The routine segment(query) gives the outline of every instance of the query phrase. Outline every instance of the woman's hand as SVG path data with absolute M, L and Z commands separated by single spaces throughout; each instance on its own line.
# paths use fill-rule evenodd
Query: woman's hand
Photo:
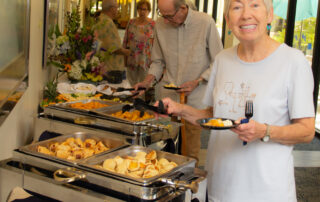
M 240 139 L 247 142 L 251 142 L 261 138 L 265 136 L 264 135 L 266 131 L 266 125 L 257 122 L 252 119 L 250 119 L 248 123 L 238 125 L 236 128 L 232 128 L 231 130 L 236 133 L 238 134 Z M 234 123 L 239 124 L 242 118 L 241 118 Z
M 166 98 L 162 99 L 162 101 L 164 105 L 164 109 L 166 109 L 167 113 L 167 114 L 171 114 L 175 116 L 180 116 L 183 109 L 183 106 L 185 105 L 176 102 L 169 98 Z M 158 106 L 159 105 L 159 101 L 158 100 L 155 104 L 155 106 Z

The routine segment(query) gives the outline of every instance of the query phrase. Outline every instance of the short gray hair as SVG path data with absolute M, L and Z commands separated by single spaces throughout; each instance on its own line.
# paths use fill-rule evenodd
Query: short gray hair
M 224 0 L 224 16 L 227 16 L 229 14 L 229 10 L 230 6 L 232 0 Z M 272 8 L 273 5 L 272 0 L 263 0 L 266 7 L 268 13 L 269 13 L 271 8 Z
M 102 11 L 107 11 L 112 7 L 117 6 L 117 2 L 114 0 L 103 0 L 102 5 Z
M 181 7 L 179 6 L 186 5 L 187 5 L 186 0 L 174 0 L 174 5 L 175 9 L 177 9 Z
M 193 10 L 197 10 L 197 8 L 193 2 L 192 0 L 186 0 L 186 6 L 187 4 L 189 8 Z

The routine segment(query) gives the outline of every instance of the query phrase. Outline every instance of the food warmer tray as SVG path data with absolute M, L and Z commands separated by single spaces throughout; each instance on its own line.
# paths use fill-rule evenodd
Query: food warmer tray
M 95 127 L 104 128 L 107 130 L 118 131 L 132 136 L 143 134 L 149 134 L 155 131 L 163 131 L 169 136 L 165 139 L 170 138 L 175 139 L 178 131 L 181 124 L 174 122 L 172 122 L 165 118 L 161 118 L 157 119 L 154 118 L 141 121 L 131 121 L 125 120 L 111 116 L 112 113 L 122 110 L 123 104 L 116 104 L 109 107 L 102 108 L 90 111 L 80 110 L 75 110 L 63 107 L 58 104 L 56 105 L 51 105 L 44 108 L 43 116 L 52 119 L 60 119 L 71 122 L 76 124 L 83 125 L 90 127 Z
M 53 105 L 49 105 L 58 108 L 60 108 L 69 111 L 89 112 L 93 110 L 94 109 L 80 109 L 71 107 L 71 104 L 81 103 L 86 104 L 92 102 L 96 102 L 107 105 L 109 106 L 101 107 L 102 108 L 106 108 L 118 105 L 121 105 L 121 103 L 117 103 L 117 102 L 101 100 L 93 99 L 86 99 L 88 100 L 83 100 L 73 101 L 61 103 L 57 103 Z
M 72 166 L 79 163 L 80 162 L 90 158 L 112 152 L 121 148 L 129 146 L 128 144 L 123 141 L 122 141 L 105 136 L 97 134 L 94 135 L 86 133 L 80 132 L 75 133 L 66 135 L 62 135 L 57 137 L 42 141 L 23 146 L 19 148 L 20 151 L 39 157 L 58 162 L 68 165 Z M 85 159 L 67 160 L 69 159 L 57 158 L 59 157 L 44 154 L 37 151 L 38 146 L 43 146 L 47 148 L 53 143 L 57 142 L 61 143 L 68 139 L 69 138 L 79 138 L 83 141 L 86 139 L 93 139 L 98 142 L 101 141 L 106 146 L 110 148 L 110 149 L 105 151 L 98 154 L 96 154 Z
M 143 152 L 148 153 L 152 151 L 152 149 L 136 145 L 132 145 L 132 146 L 115 151 L 110 153 L 99 156 L 95 158 L 91 158 L 81 162 L 79 165 L 99 172 L 103 174 L 109 175 L 113 176 L 118 179 L 145 186 L 149 185 L 158 181 L 163 178 L 168 176 L 174 172 L 179 171 L 183 168 L 190 167 L 192 168 L 195 167 L 196 160 L 195 159 L 176 154 L 160 151 L 156 151 L 157 159 L 165 158 L 171 162 L 171 161 L 175 162 L 178 166 L 172 169 L 171 171 L 161 174 L 155 176 L 150 178 L 137 178 L 114 172 L 106 170 L 102 168 L 98 168 L 94 165 L 102 165 L 105 159 L 114 158 L 117 156 L 123 157 L 128 156 L 136 156 L 137 152 Z
M 122 199 L 125 198 L 130 201 L 160 201 L 165 202 L 169 201 L 174 197 L 183 193 L 189 195 L 186 200 L 182 199 L 177 201 L 189 201 L 195 193 L 199 194 L 200 191 L 203 196 L 205 192 L 206 172 L 197 168 L 194 168 L 194 164 L 192 160 L 186 164 L 182 163 L 177 170 L 172 170 L 160 178 L 153 179 L 152 183 L 148 185 L 144 185 L 135 181 L 115 175 L 93 169 L 85 165 L 74 164 L 71 166 L 65 162 L 59 162 L 52 159 L 39 157 L 23 151 L 21 149 L 13 151 L 13 158 L 6 161 L 0 162 L 0 167 L 11 167 L 16 162 L 17 168 L 25 170 L 22 173 L 30 175 L 29 172 L 32 172 L 32 176 L 38 175 L 42 176 L 38 178 L 47 177 L 47 184 L 54 179 L 56 184 L 67 185 L 63 187 L 72 187 L 81 190 L 87 189 L 86 185 L 90 185 L 89 194 L 97 186 L 99 190 L 105 190 L 101 193 L 112 197 L 116 197 L 110 193 L 117 193 L 117 198 L 120 193 Z M 171 158 L 178 159 L 183 157 L 178 155 Z M 134 151 L 133 149 L 123 151 Z M 26 170 L 29 166 L 32 169 Z M 158 155 L 168 155 L 163 153 Z M 166 156 L 170 159 L 172 156 Z M 97 156 L 92 158 L 99 158 Z

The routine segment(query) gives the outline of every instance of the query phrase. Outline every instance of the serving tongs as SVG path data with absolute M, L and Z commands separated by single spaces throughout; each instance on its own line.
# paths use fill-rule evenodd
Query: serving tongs
M 165 108 L 162 100 L 157 101 L 159 102 L 158 107 L 147 104 L 145 101 L 139 98 L 135 98 L 133 104 L 133 106 L 137 109 L 146 109 L 150 110 L 159 114 L 162 114 L 171 116 L 171 114 L 168 114 L 166 109 Z
M 126 88 L 120 87 L 116 89 L 115 88 L 115 92 L 132 91 L 136 89 L 134 88 Z M 138 91 L 142 90 L 146 90 L 146 88 L 142 87 L 140 87 L 137 89 Z
M 193 194 L 197 193 L 199 188 L 199 183 L 204 180 L 205 180 L 207 176 L 207 172 L 203 170 L 196 168 L 188 167 L 190 168 L 184 168 L 181 173 L 181 171 L 178 171 L 174 173 L 170 176 L 159 178 L 158 180 L 176 189 L 181 189 L 185 190 L 190 189 Z

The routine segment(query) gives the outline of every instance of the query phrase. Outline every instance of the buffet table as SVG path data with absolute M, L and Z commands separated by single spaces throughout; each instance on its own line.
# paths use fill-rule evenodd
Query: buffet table
M 50 104 L 41 111 L 35 121 L 35 130 L 34 139 L 44 141 L 37 141 L 17 149 L 13 153 L 13 157 L 0 162 L 0 174 L 8 184 L 0 186 L 5 187 L 0 194 L 7 196 L 10 190 L 18 186 L 30 191 L 41 194 L 54 199 L 64 201 L 71 201 L 75 200 L 84 201 L 189 201 L 196 200 L 205 201 L 206 183 L 206 172 L 195 167 L 195 160 L 191 158 L 182 156 L 177 154 L 177 145 L 180 123 L 171 122 L 169 118 L 156 119 L 154 116 L 143 116 L 148 113 L 152 115 L 152 111 L 144 110 L 140 112 L 140 117 L 132 120 L 114 116 L 115 112 L 123 111 L 125 105 L 131 106 L 131 103 L 124 103 L 101 99 L 94 100 L 103 107 L 95 109 L 80 109 L 71 107 L 80 103 L 85 104 L 94 101 L 89 99 Z M 110 171 L 108 167 L 113 166 L 108 161 L 114 161 L 118 164 Z M 102 150 L 90 146 L 103 144 Z M 64 150 L 58 154 L 58 147 L 69 148 Z M 128 163 L 119 165 L 119 158 Z M 121 165 L 125 167 L 125 171 L 119 171 Z M 53 138 L 45 140 L 44 136 Z M 141 154 L 146 158 L 141 160 Z

